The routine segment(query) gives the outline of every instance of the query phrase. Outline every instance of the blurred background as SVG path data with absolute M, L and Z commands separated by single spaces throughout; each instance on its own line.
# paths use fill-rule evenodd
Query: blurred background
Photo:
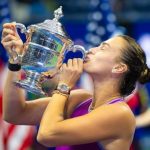
M 77 44 L 83 45 L 88 51 L 90 47 L 99 45 L 103 41 L 115 35 L 120 34 L 126 34 L 136 39 L 138 43 L 142 46 L 147 56 L 147 63 L 150 68 L 150 0 L 144 0 L 140 1 L 134 0 L 67 0 L 0 0 L 0 36 L 1 38 L 2 27 L 4 23 L 9 22 L 15 21 L 23 24 L 27 26 L 38 23 L 42 22 L 46 19 L 53 19 L 53 13 L 59 6 L 63 6 L 63 10 L 64 16 L 61 21 L 71 39 Z M 8 57 L 2 45 L 0 43 L 0 150 L 53 150 L 56 148 L 48 148 L 44 147 L 36 142 L 36 133 L 39 127 L 27 126 L 18 126 L 8 123 L 3 120 L 1 116 L 2 112 L 2 93 L 4 78 L 5 80 L 7 61 L 8 63 Z M 131 150 L 150 150 L 150 104 L 150 83 L 143 86 L 139 85 L 137 90 L 129 98 L 128 96 L 127 102 L 131 108 L 137 118 L 137 127 L 131 148 Z M 77 84 L 77 88 L 84 88 L 92 90 L 91 81 L 87 74 L 83 74 L 81 78 Z M 39 96 L 32 95 L 34 94 L 27 93 L 28 100 L 36 99 Z M 25 37 L 21 34 L 21 38 L 25 41 Z M 48 84 L 46 87 L 53 86 Z

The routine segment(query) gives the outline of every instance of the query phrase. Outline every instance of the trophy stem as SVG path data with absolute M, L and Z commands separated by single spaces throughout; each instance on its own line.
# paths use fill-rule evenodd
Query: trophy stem
M 41 75 L 37 72 L 29 71 L 25 71 L 26 77 L 24 80 L 16 81 L 14 82 L 16 86 L 26 89 L 27 91 L 35 94 L 42 95 L 46 96 L 47 94 L 43 91 L 40 83 Z

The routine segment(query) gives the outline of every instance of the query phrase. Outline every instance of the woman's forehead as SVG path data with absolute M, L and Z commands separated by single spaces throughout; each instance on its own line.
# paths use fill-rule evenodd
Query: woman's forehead
M 119 37 L 113 37 L 109 39 L 104 42 L 109 44 L 111 48 L 115 48 L 117 51 L 117 49 L 121 49 L 125 46 L 125 42 L 123 38 Z

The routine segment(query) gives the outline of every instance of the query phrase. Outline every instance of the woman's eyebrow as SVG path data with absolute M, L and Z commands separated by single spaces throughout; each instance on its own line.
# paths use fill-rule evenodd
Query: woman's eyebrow
M 106 42 L 102 42 L 101 44 L 103 45 L 107 45 L 108 47 L 112 47 Z

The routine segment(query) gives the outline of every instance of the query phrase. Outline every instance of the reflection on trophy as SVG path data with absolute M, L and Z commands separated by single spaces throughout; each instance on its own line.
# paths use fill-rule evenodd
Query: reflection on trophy
M 16 81 L 15 84 L 20 87 L 25 89 L 28 91 L 38 95 L 46 95 L 46 94 L 42 89 L 41 84 L 42 72 L 43 72 L 49 71 L 53 77 L 55 75 L 58 69 L 57 68 L 57 63 L 60 56 L 63 56 L 63 62 L 67 62 L 67 57 L 71 58 L 72 53 L 77 52 L 77 56 L 78 58 L 82 58 L 84 59 L 86 53 L 84 48 L 82 46 L 78 45 L 74 45 L 73 41 L 68 37 L 64 31 L 62 26 L 59 20 L 63 15 L 62 11 L 62 7 L 60 6 L 61 7 L 54 11 L 54 19 L 50 20 L 46 20 L 43 22 L 38 24 L 32 25 L 31 25 L 26 29 L 27 28 L 23 25 L 24 24 L 16 23 L 16 27 L 20 29 L 22 33 L 26 33 L 27 41 L 24 45 L 24 49 L 25 53 L 23 56 L 17 56 L 19 60 L 20 58 L 22 68 L 25 72 L 26 76 L 24 80 Z

